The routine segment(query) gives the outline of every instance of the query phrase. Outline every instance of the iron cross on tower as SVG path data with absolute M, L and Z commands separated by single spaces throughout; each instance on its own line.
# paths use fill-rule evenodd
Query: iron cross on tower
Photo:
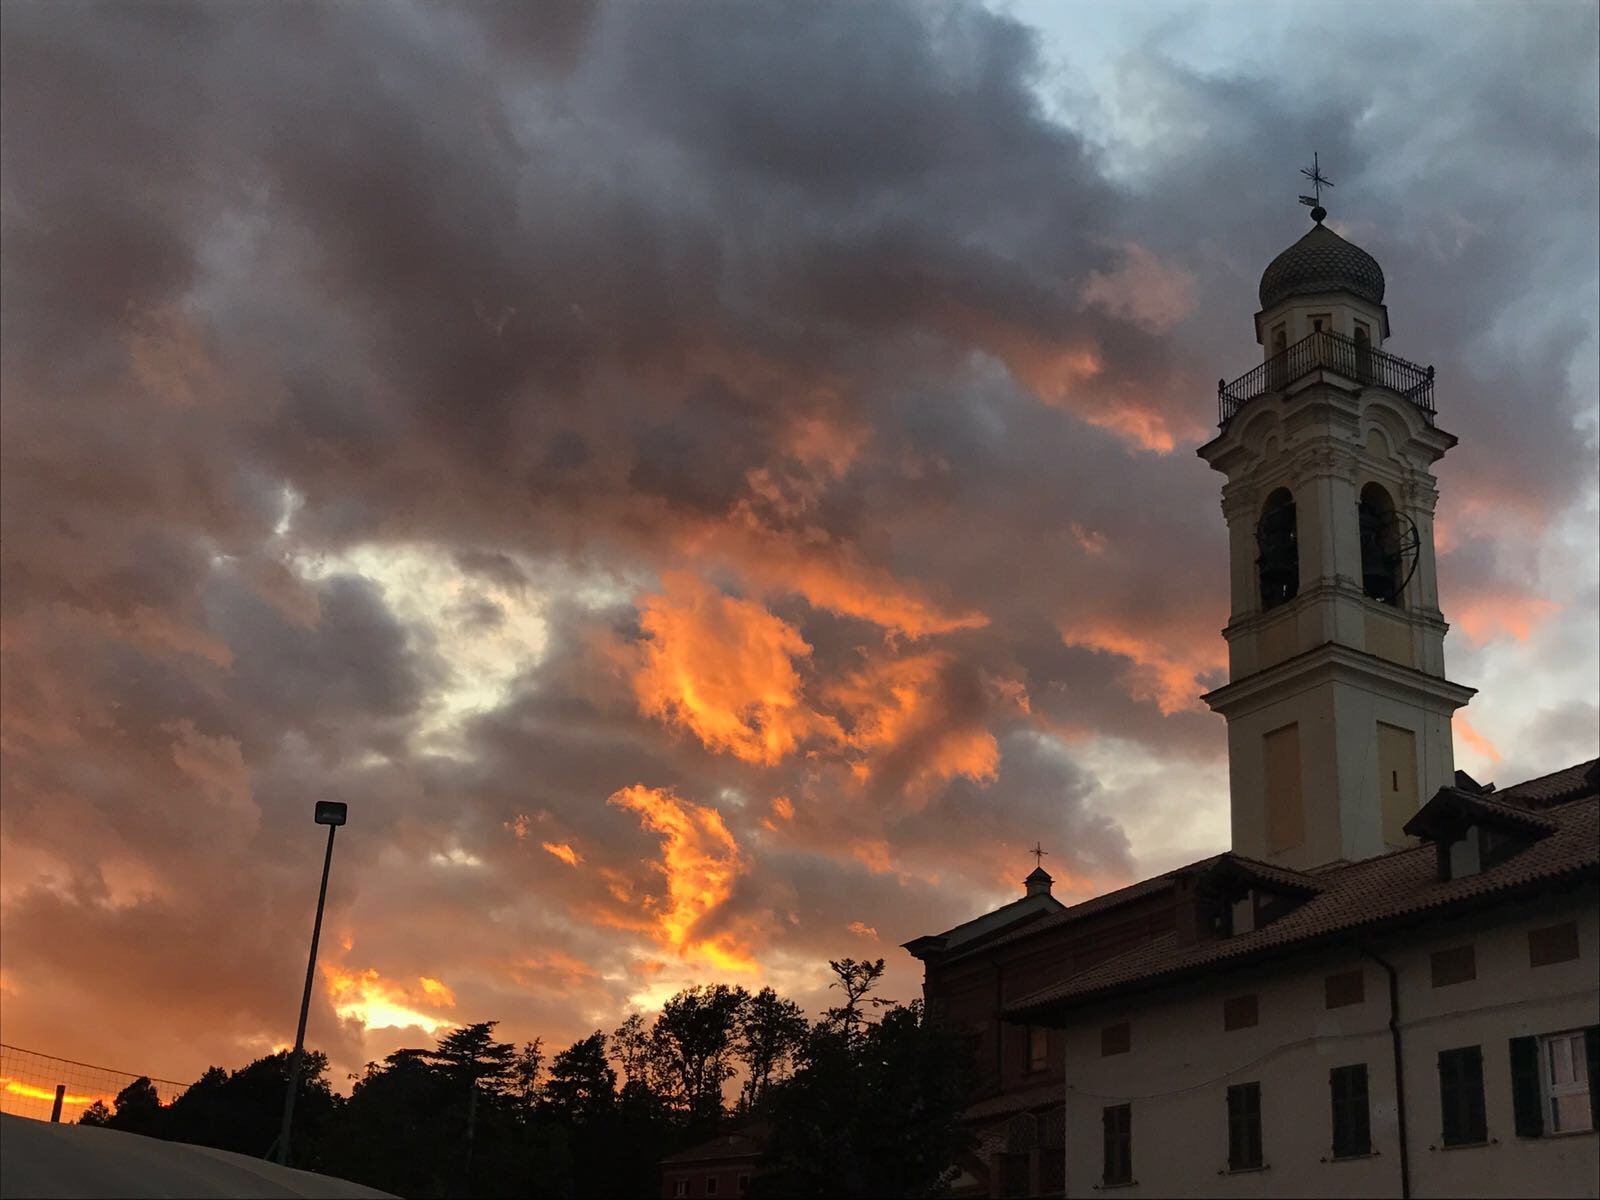
M 1036 841 L 1036 846 L 1029 852 L 1035 854 L 1037 866 L 1042 870 L 1042 859 L 1048 852 L 1043 851 L 1041 844 Z
M 1301 168 L 1300 173 L 1312 182 L 1314 195 L 1310 196 L 1302 195 L 1298 197 L 1301 203 L 1312 207 L 1312 218 L 1320 223 L 1327 214 L 1321 203 L 1321 189 L 1325 186 L 1331 189 L 1334 185 L 1332 181 L 1321 175 L 1318 154 L 1314 152 L 1313 168 Z

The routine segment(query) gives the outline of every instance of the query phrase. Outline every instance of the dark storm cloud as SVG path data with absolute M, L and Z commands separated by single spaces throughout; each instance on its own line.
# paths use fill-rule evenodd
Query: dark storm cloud
M 1031 31 L 973 5 L 85 6 L 55 2 L 3 9 L 4 547 L 7 1022 L 89 1057 L 141 1043 L 169 1075 L 271 1046 L 286 1022 L 308 901 L 308 800 L 352 803 L 330 910 L 329 964 L 417 1005 L 422 976 L 456 990 L 455 1020 L 501 1017 L 514 1036 L 586 1033 L 657 981 L 710 970 L 696 944 L 761 945 L 788 987 L 812 986 L 794 963 L 881 952 L 1013 894 L 1033 839 L 1046 841 L 1062 891 L 1115 886 L 1143 865 L 1079 748 L 1101 737 L 1178 774 L 1221 755 L 1221 727 L 1192 697 L 1221 680 L 1227 599 L 1215 480 L 1187 449 L 1207 434 L 1214 378 L 1247 370 L 1258 270 L 1298 232 L 1281 180 L 1312 144 L 1340 167 L 1337 218 L 1385 264 L 1400 353 L 1441 362 L 1441 423 L 1464 439 L 1445 469 L 1446 507 L 1474 523 L 1440 567 L 1463 592 L 1507 584 L 1507 511 L 1532 528 L 1553 521 L 1593 468 L 1571 426 L 1591 402 L 1566 372 L 1588 329 L 1573 303 L 1592 268 L 1594 151 L 1566 95 L 1594 64 L 1591 9 L 1480 13 L 1465 77 L 1403 28 L 1348 55 L 1371 73 L 1195 72 L 1146 51 L 1127 67 L 1153 131 L 1140 172 L 1113 177 L 1104 151 L 1040 105 L 1052 82 Z M 726 893 L 668 937 L 672 863 L 725 865 Z M 350 1065 L 380 1053 L 320 995 L 312 1030 Z M 691 669 L 726 712 L 646 693 L 652 652 L 664 680 Z M 1492 149 L 1541 188 L 1463 169 Z M 1507 29 L 1536 43 L 1546 67 L 1492 49 Z M 494 674 L 525 638 L 540 644 L 520 673 Z M 115 994 L 118 1020 L 99 1035 L 86 1014 Z M 1567 737 L 1568 708 L 1532 736 Z

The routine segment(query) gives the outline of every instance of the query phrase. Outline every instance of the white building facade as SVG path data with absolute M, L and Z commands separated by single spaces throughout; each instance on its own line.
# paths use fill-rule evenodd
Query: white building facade
M 1474 692 L 1445 677 L 1445 625 L 1434 562 L 1435 464 L 1457 441 L 1434 423 L 1433 372 L 1389 354 L 1383 273 L 1372 257 L 1325 228 L 1319 206 L 1314 229 L 1267 267 L 1255 324 L 1265 361 L 1233 384 L 1219 384 L 1220 434 L 1199 451 L 1225 478 L 1222 509 L 1230 531 L 1229 683 L 1204 698 L 1228 723 L 1233 851 L 1124 890 L 1132 903 L 1158 881 L 1170 890 L 1170 909 L 1114 957 L 1063 962 L 1061 979 L 1003 1005 L 1006 1020 L 1055 1030 L 1065 1057 L 1065 1191 L 1031 1194 L 1170 1196 L 1600 1196 L 1600 760 L 1498 790 L 1455 772 L 1450 717 Z M 1114 922 L 1122 903 L 1115 894 L 1093 900 L 1095 920 Z

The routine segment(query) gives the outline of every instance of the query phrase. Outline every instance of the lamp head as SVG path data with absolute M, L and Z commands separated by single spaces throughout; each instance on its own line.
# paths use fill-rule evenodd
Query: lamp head
M 347 815 L 347 804 L 343 802 L 329 801 L 317 801 L 315 807 L 314 823 L 326 825 L 340 826 L 346 823 Z

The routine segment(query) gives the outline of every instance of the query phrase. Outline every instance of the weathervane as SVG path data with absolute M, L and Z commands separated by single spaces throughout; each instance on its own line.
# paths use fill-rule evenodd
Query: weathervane
M 1311 217 L 1320 224 L 1327 214 L 1321 203 L 1321 189 L 1325 186 L 1331 189 L 1335 185 L 1320 173 L 1318 154 L 1314 152 L 1313 168 L 1301 168 L 1300 173 L 1312 183 L 1314 192 L 1312 196 L 1300 195 L 1299 202 L 1312 208 Z
M 1035 855 L 1038 868 L 1042 870 L 1042 858 L 1049 853 L 1042 850 L 1042 845 L 1036 841 L 1036 846 L 1029 852 Z

